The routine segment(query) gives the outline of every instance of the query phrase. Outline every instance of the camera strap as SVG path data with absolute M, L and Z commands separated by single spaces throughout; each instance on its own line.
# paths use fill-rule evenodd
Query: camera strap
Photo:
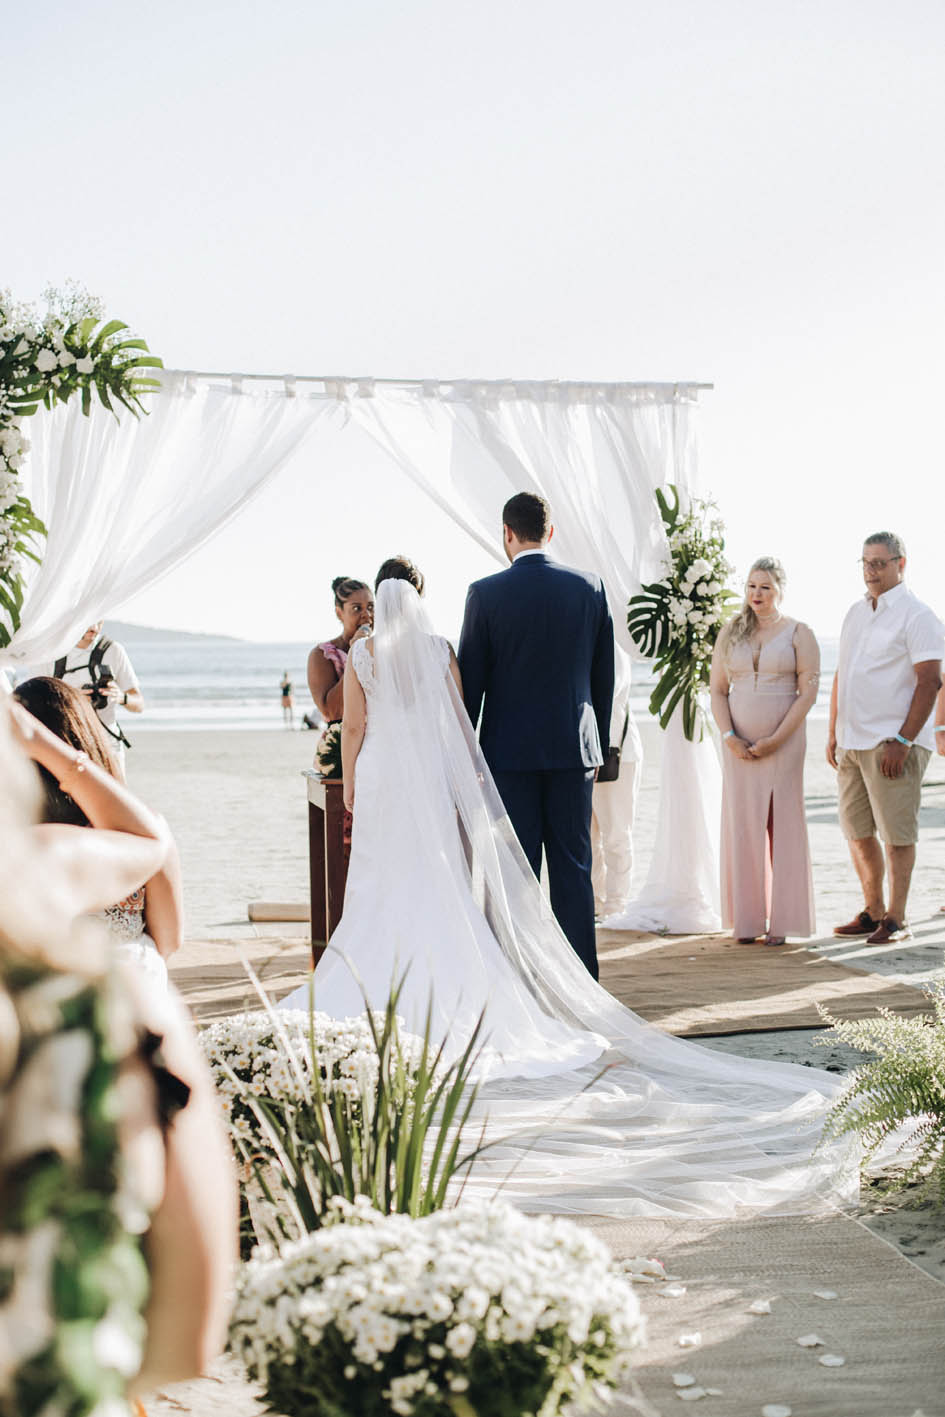
M 108 637 L 100 637 L 92 647 L 88 662 L 84 665 L 76 665 L 67 670 L 67 655 L 56 660 L 53 669 L 53 677 L 59 679 L 63 678 L 66 672 L 75 673 L 84 669 L 88 669 L 95 684 L 101 676 L 101 666 L 105 656 L 112 643 Z

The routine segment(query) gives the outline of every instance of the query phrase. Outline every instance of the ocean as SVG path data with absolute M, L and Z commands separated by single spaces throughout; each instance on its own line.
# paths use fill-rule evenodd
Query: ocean
M 105 628 L 127 648 L 140 682 L 147 708 L 142 715 L 120 715 L 129 737 L 152 730 L 269 730 L 283 727 L 279 681 L 287 670 L 294 686 L 295 723 L 298 728 L 303 714 L 312 708 L 305 671 L 310 643 L 257 643 L 221 638 L 180 636 L 124 625 Z M 836 663 L 837 641 L 825 641 L 822 646 L 824 672 L 814 717 L 826 717 L 832 676 Z M 654 680 L 647 663 L 634 666 L 633 709 L 644 717 Z

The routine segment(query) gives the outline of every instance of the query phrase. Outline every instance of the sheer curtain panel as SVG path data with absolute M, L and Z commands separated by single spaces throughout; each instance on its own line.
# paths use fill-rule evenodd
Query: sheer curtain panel
M 137 419 L 124 412 L 120 420 L 98 404 L 84 418 L 77 402 L 35 415 L 30 422 L 31 450 L 26 482 L 33 504 L 49 531 L 43 562 L 29 579 L 20 628 L 0 657 L 0 663 L 19 669 L 56 657 L 93 620 L 160 578 L 227 523 L 273 475 L 323 418 L 343 416 L 338 399 L 319 384 L 296 384 L 290 380 L 255 382 L 164 371 L 161 391 L 152 398 L 148 415 Z

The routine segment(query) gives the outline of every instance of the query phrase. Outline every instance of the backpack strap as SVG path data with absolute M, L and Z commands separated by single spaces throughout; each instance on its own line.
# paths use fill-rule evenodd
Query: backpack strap
M 93 682 L 97 682 L 100 676 L 101 665 L 108 650 L 113 642 L 106 637 L 101 637 L 92 648 L 89 660 L 89 669 Z

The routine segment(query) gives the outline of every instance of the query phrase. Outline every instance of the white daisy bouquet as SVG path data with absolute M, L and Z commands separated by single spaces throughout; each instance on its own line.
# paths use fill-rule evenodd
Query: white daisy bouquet
M 103 323 L 103 306 L 73 281 L 61 289 L 46 290 L 47 311 L 41 319 L 30 305 L 14 302 L 10 291 L 0 291 L 0 648 L 8 643 L 19 626 L 24 592 L 24 560 L 39 561 L 46 528 L 34 512 L 19 477 L 30 445 L 22 421 L 44 407 L 49 409 L 79 393 L 83 413 L 90 413 L 93 394 L 111 411 L 119 404 L 136 414 L 143 410 L 142 396 L 159 386 L 152 373 L 161 366 L 161 360 L 149 353 L 145 341 L 127 337 L 127 326 L 117 319 Z
M 691 499 L 683 509 L 678 490 L 670 484 L 666 494 L 659 488 L 655 494 L 669 545 L 664 579 L 647 585 L 629 600 L 627 622 L 630 635 L 644 656 L 654 660 L 658 681 L 648 707 L 665 729 L 678 705 L 682 706 L 684 735 L 691 740 L 702 737 L 704 720 L 698 694 L 708 686 L 714 644 L 720 630 L 733 611 L 737 596 L 726 585 L 734 570 L 725 556 L 724 527 L 713 502 Z
M 259 1252 L 242 1270 L 231 1330 L 231 1347 L 262 1387 L 273 1410 L 310 1417 L 436 1417 L 553 1417 L 570 1404 L 586 1408 L 629 1378 L 634 1354 L 645 1336 L 638 1302 L 628 1281 L 617 1272 L 604 1245 L 588 1231 L 562 1218 L 526 1217 L 505 1203 L 470 1202 L 416 1220 L 404 1215 L 380 1215 L 362 1201 L 353 1206 L 335 1201 L 333 1223 L 276 1254 Z

